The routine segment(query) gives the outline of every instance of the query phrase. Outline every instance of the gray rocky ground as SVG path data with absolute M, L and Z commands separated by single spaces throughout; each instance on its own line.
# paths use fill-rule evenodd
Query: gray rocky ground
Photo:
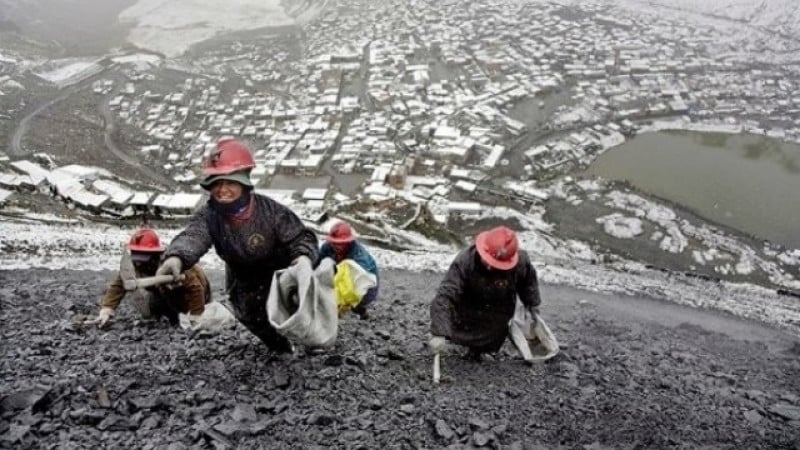
M 458 348 L 443 358 L 443 384 L 431 385 L 431 358 L 426 349 L 429 298 L 441 274 L 385 273 L 382 299 L 367 322 L 350 316 L 342 323 L 338 347 L 324 354 L 275 357 L 240 327 L 212 336 L 192 336 L 165 323 L 140 322 L 125 303 L 109 330 L 75 326 L 74 316 L 96 312 L 94 305 L 111 273 L 32 270 L 0 272 L 2 359 L 0 363 L 0 448 L 232 448 L 563 448 L 568 449 L 653 448 L 800 448 L 800 340 L 774 329 L 711 312 L 694 310 L 646 299 L 612 297 L 562 287 L 544 286 L 542 312 L 565 348 L 554 360 L 529 368 L 507 346 L 495 359 L 475 363 L 461 359 Z M 222 274 L 212 273 L 212 279 L 219 287 Z

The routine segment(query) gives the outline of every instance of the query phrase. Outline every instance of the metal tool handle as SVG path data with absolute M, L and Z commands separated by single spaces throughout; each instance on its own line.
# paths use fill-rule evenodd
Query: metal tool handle
M 176 277 L 172 275 L 158 275 L 150 277 L 127 280 L 123 280 L 124 289 L 128 291 L 171 283 L 177 282 L 181 282 L 185 279 L 185 275 L 182 274 Z

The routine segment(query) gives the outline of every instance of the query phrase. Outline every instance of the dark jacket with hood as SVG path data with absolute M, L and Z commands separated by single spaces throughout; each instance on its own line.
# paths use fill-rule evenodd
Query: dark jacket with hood
M 165 252 L 165 257 L 178 256 L 185 268 L 193 266 L 213 245 L 220 258 L 226 262 L 229 279 L 230 298 L 236 318 L 270 347 L 286 350 L 289 344 L 269 325 L 266 313 L 266 302 L 274 271 L 288 267 L 297 257 L 306 256 L 313 262 L 317 259 L 318 247 L 316 235 L 288 208 L 265 196 L 254 194 L 249 218 L 240 221 L 227 218 L 207 205 L 195 214 L 186 229 L 174 238 Z
M 435 336 L 446 337 L 455 343 L 484 351 L 498 351 L 508 334 L 508 323 L 514 313 L 517 296 L 525 307 L 532 310 L 539 306 L 540 300 L 537 275 L 526 252 L 520 251 L 518 265 L 509 271 L 490 270 L 485 267 L 474 244 L 459 253 L 454 260 L 439 287 L 430 308 L 431 322 L 431 333 Z

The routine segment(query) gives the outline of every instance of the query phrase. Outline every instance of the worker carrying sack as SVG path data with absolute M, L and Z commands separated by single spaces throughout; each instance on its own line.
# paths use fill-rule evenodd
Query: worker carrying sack
M 559 351 L 559 345 L 554 335 L 542 318 L 538 314 L 532 313 L 517 299 L 515 307 L 515 314 L 509 322 L 509 334 L 512 341 L 522 355 L 526 362 L 531 363 L 538 361 L 545 361 L 557 355 Z
M 354 260 L 350 259 L 345 259 L 336 265 L 336 273 L 333 281 L 339 318 L 355 307 L 359 305 L 369 289 L 373 288 L 378 285 L 376 276 L 366 270 Z
M 334 264 L 332 260 L 323 260 L 316 270 L 312 269 L 310 258 L 300 257 L 298 262 L 287 268 L 274 272 L 267 304 L 267 312 L 269 321 L 276 331 L 294 343 L 310 346 L 321 347 L 332 345 L 336 340 L 338 329 L 338 314 L 333 286 Z

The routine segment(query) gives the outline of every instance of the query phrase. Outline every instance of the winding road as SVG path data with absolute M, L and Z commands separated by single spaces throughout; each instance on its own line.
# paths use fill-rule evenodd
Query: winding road
M 20 157 L 24 156 L 28 153 L 22 148 L 22 140 L 29 127 L 30 123 L 33 118 L 54 105 L 64 100 L 74 93 L 83 88 L 77 87 L 68 88 L 57 97 L 46 102 L 38 107 L 23 118 L 13 133 L 11 141 L 8 147 L 9 156 L 16 157 Z
M 114 123 L 113 116 L 108 105 L 108 98 L 104 98 L 97 109 L 103 117 L 104 125 L 104 145 L 106 149 L 121 161 L 136 170 L 150 180 L 161 185 L 173 186 L 175 182 L 145 166 L 134 157 L 121 150 L 113 140 L 113 134 L 116 128 Z M 96 77 L 92 77 L 82 83 L 66 88 L 56 97 L 42 104 L 22 118 L 15 130 L 7 148 L 9 156 L 16 158 L 27 156 L 30 152 L 23 147 L 22 142 L 30 127 L 32 120 L 49 108 L 66 99 L 70 96 L 89 87 Z
M 161 184 L 169 186 L 174 185 L 173 181 L 155 172 L 151 169 L 142 165 L 140 161 L 121 150 L 113 140 L 113 134 L 116 128 L 114 122 L 112 113 L 108 105 L 108 98 L 104 98 L 102 102 L 98 105 L 98 110 L 103 117 L 104 127 L 104 144 L 107 150 L 113 154 L 124 163 L 134 168 L 151 180 Z

